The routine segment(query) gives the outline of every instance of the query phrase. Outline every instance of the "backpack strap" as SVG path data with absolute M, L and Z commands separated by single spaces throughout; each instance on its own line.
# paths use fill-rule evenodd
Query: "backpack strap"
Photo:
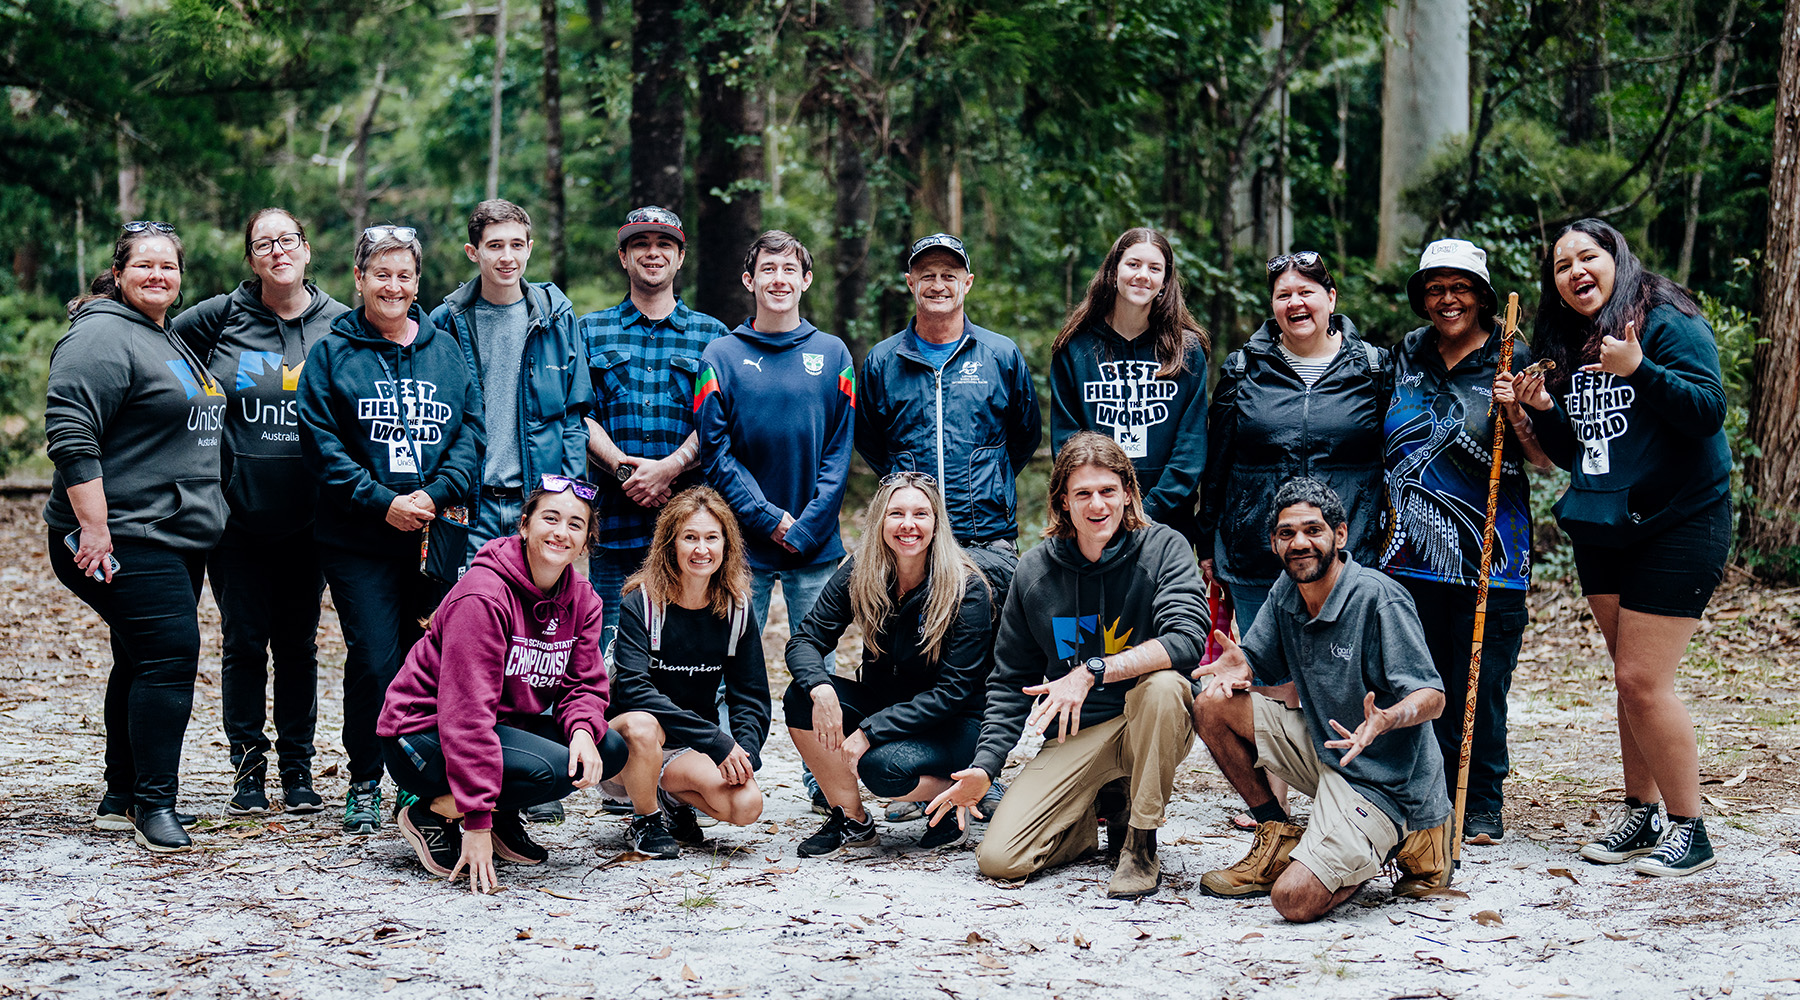
M 748 618 L 748 606 L 733 599 L 729 619 L 729 639 L 726 653 L 728 657 L 735 656 L 739 641 L 747 630 Z
M 1378 373 L 1382 370 L 1380 349 L 1367 340 L 1363 340 L 1362 343 L 1368 368 L 1373 373 Z
M 649 595 L 645 593 L 645 602 L 647 618 L 647 629 L 649 637 L 649 647 L 652 652 L 660 652 L 660 647 L 663 628 L 666 621 L 666 607 L 660 603 L 649 599 Z

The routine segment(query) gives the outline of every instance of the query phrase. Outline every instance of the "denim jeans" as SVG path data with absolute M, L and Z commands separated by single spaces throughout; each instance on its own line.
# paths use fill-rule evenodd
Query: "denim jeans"
M 591 584 L 603 603 L 603 627 L 602 648 L 608 650 L 617 633 L 622 586 L 625 580 L 639 569 L 649 554 L 649 546 L 638 548 L 613 548 L 597 547 L 591 550 L 589 567 Z
M 495 727 L 503 760 L 502 783 L 495 809 L 518 810 L 564 798 L 576 791 L 569 773 L 569 751 L 559 724 L 549 715 L 515 719 Z M 438 730 L 429 731 L 385 738 L 381 742 L 388 769 L 397 786 L 427 801 L 451 792 Z M 602 778 L 616 775 L 625 764 L 629 753 L 623 738 L 609 730 L 597 745 L 602 757 Z
M 222 619 L 221 709 L 233 767 L 240 773 L 264 765 L 272 744 L 263 730 L 268 717 L 265 689 L 273 665 L 273 716 L 276 735 L 274 743 L 282 774 L 311 773 L 317 712 L 318 666 L 316 640 L 325 581 L 311 527 L 284 537 L 257 536 L 228 530 L 208 559 L 209 582 Z
M 130 793 L 141 808 L 173 807 L 177 799 L 182 744 L 191 714 L 200 645 L 197 605 L 205 563 L 204 550 L 177 550 L 115 535 L 113 554 L 120 566 L 110 583 L 96 581 L 80 571 L 64 542 L 66 532 L 51 529 L 48 540 L 50 562 L 59 580 L 108 623 L 113 660 L 103 705 L 106 734 L 104 757 L 106 791 L 110 794 Z
M 491 539 L 517 534 L 523 502 L 521 498 L 498 498 L 483 494 L 479 497 L 474 505 L 468 540 L 467 563 L 471 564 L 479 549 Z
M 915 736 L 872 746 L 859 761 L 858 776 L 873 795 L 890 798 L 911 792 L 923 776 L 946 778 L 969 765 L 978 744 L 982 720 L 975 715 L 949 717 L 934 729 Z M 847 734 L 856 730 L 864 718 L 893 704 L 881 697 L 881 693 L 860 681 L 834 676 L 830 681 L 837 692 L 843 714 L 843 731 Z M 813 727 L 811 693 L 791 684 L 783 698 L 784 719 L 789 728 L 810 733 Z
M 778 578 L 781 582 L 789 620 L 790 633 L 810 612 L 824 586 L 837 570 L 837 560 L 828 560 L 807 567 L 785 570 L 752 569 L 752 607 L 756 622 L 767 624 L 773 586 Z M 827 653 L 822 660 L 824 669 L 829 672 L 835 671 L 835 653 Z

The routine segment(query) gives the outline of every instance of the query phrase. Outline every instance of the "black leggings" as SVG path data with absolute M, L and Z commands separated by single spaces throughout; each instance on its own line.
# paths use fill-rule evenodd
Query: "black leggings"
M 495 728 L 503 755 L 503 778 L 495 809 L 517 810 L 561 799 L 576 791 L 569 775 L 569 752 L 559 725 L 551 715 L 514 719 Z M 387 768 L 397 786 L 428 801 L 451 792 L 438 732 L 434 730 L 381 739 Z M 602 760 L 602 777 L 611 777 L 623 769 L 629 754 L 623 738 L 609 729 L 598 745 Z
M 108 623 L 113 659 L 105 696 L 105 781 L 108 794 L 131 794 L 142 808 L 173 807 L 178 793 L 181 747 L 191 713 L 200 642 L 197 606 L 205 560 L 204 550 L 179 550 L 115 536 L 113 554 L 120 566 L 111 583 L 98 582 L 80 571 L 64 542 L 65 531 L 50 529 L 48 546 L 51 563 L 58 579 Z
M 873 795 L 890 798 L 912 792 L 921 777 L 947 778 L 956 771 L 970 766 L 980 735 L 980 719 L 973 716 L 957 716 L 922 734 L 872 746 L 859 760 L 858 776 Z M 857 729 L 864 718 L 894 704 L 879 697 L 872 687 L 854 679 L 833 676 L 830 681 L 837 692 L 843 716 L 843 730 L 847 735 Z M 792 683 L 782 701 L 786 723 L 791 729 L 811 732 L 813 726 L 811 693 Z

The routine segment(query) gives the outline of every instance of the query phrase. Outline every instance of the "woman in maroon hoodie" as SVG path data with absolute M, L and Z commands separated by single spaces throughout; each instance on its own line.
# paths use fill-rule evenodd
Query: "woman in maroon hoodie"
M 600 658 L 601 603 L 571 563 L 592 542 L 594 485 L 548 473 L 524 503 L 518 535 L 493 540 L 482 548 L 469 571 L 450 591 L 389 689 L 378 727 L 390 773 L 399 786 L 420 799 L 400 812 L 399 826 L 427 871 L 453 878 L 467 865 L 474 891 L 491 891 L 497 884 L 493 857 L 527 865 L 542 862 L 548 853 L 526 835 L 519 810 L 561 798 L 619 772 L 629 756 L 624 741 L 607 727 L 608 680 Z

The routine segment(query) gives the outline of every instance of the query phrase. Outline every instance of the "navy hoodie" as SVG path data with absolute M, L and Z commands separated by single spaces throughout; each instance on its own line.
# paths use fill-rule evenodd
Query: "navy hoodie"
M 315 534 L 320 543 L 382 556 L 416 555 L 418 533 L 398 531 L 385 520 L 394 497 L 424 489 L 441 513 L 447 506 L 467 503 L 478 476 L 483 439 L 483 404 L 456 340 L 429 323 L 416 303 L 408 315 L 419 327 L 415 341 L 406 347 L 388 340 L 366 323 L 361 308 L 345 312 L 333 325 L 331 334 L 310 351 L 299 383 L 302 448 L 307 470 L 318 480 L 320 494 Z
M 704 349 L 695 397 L 702 464 L 708 481 L 731 505 L 745 531 L 747 560 L 758 570 L 797 569 L 844 557 L 838 523 L 853 448 L 854 373 L 851 355 L 841 340 L 802 320 L 794 330 L 770 334 L 759 333 L 748 321 Z M 795 519 L 785 538 L 798 552 L 791 552 L 771 539 L 785 512 Z

